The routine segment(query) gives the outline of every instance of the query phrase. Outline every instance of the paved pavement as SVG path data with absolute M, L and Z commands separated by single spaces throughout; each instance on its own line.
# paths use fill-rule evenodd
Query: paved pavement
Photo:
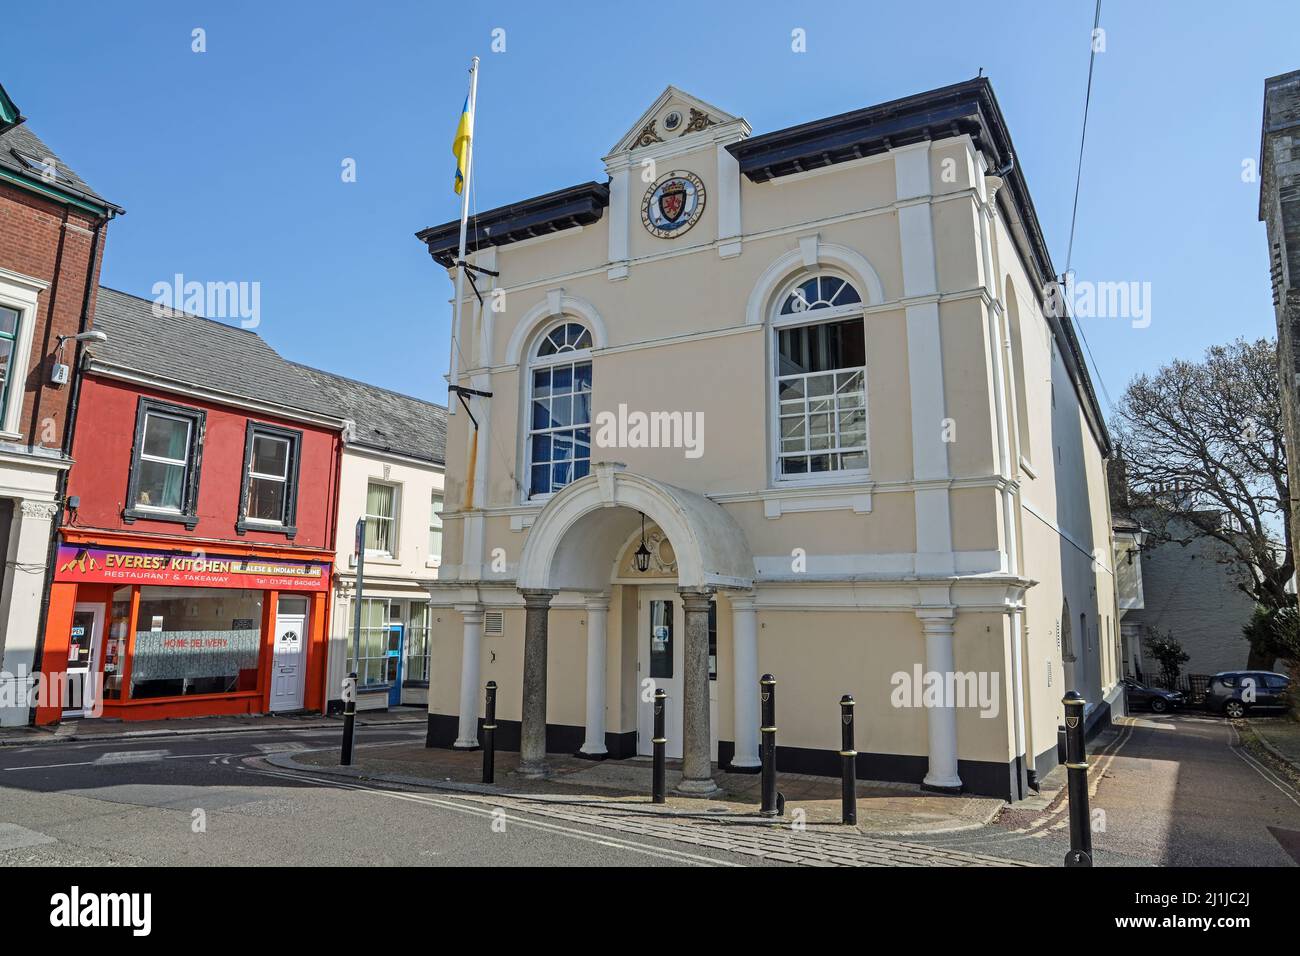
M 1300 862 L 1300 794 L 1262 754 L 1244 746 L 1234 722 L 1215 717 L 1140 715 L 1107 733 L 1093 745 L 1090 804 L 1094 819 L 1094 859 L 1097 866 L 1293 866 Z M 1062 793 L 1045 808 L 1031 805 L 1007 809 L 993 825 L 974 832 L 920 840 L 935 848 L 964 849 L 1058 866 L 1069 847 L 1067 808 Z
M 496 787 L 482 787 L 482 753 L 439 748 L 427 749 L 422 742 L 400 742 L 357 749 L 353 768 L 339 768 L 337 751 L 297 753 L 276 762 L 287 768 L 454 790 L 604 803 L 631 809 L 650 809 L 652 762 L 647 758 L 595 761 L 558 754 L 547 755 L 548 775 L 542 781 L 515 774 L 520 757 L 516 752 L 498 752 L 495 761 Z M 863 835 L 899 837 L 976 828 L 992 821 L 1006 804 L 999 799 L 966 795 L 958 797 L 928 793 L 916 786 L 860 781 L 857 788 L 857 831 Z M 673 791 L 681 776 L 679 760 L 669 760 L 666 767 L 667 804 L 659 811 L 754 817 L 761 802 L 759 775 L 714 771 L 721 793 L 709 798 L 682 796 Z M 789 819 L 812 825 L 842 826 L 841 782 L 838 778 L 782 773 L 778 781 Z
M 1291 770 L 1283 769 L 1291 779 L 1300 778 L 1300 720 L 1281 717 L 1265 718 L 1251 717 L 1243 725 L 1247 739 L 1254 738 L 1258 740 L 1261 746 L 1276 760 L 1288 765 Z
M 28 746 L 83 741 L 143 738 L 242 732 L 259 733 L 284 730 L 293 731 L 315 729 L 338 731 L 342 718 L 306 712 L 294 714 L 265 714 L 186 718 L 140 721 L 124 721 L 117 719 L 69 719 L 55 725 L 0 728 L 0 746 Z M 365 712 L 357 716 L 358 726 L 426 726 L 426 712 L 422 709 L 404 707 L 395 709 Z

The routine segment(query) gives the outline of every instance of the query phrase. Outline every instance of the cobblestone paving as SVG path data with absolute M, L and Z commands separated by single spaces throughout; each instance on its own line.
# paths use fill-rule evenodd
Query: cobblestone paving
M 980 854 L 901 841 L 866 838 L 846 828 L 819 826 L 796 829 L 790 822 L 718 821 L 646 811 L 629 812 L 625 809 L 557 804 L 516 798 L 457 795 L 457 798 L 579 824 L 734 852 L 739 854 L 798 865 L 825 866 L 1029 866 L 1033 864 Z

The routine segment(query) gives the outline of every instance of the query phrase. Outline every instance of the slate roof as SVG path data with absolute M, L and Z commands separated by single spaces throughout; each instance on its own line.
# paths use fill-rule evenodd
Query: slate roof
M 348 444 L 398 454 L 441 465 L 445 464 L 447 410 L 444 406 L 306 366 L 297 365 L 331 401 L 341 414 L 356 424 Z
M 286 360 L 253 331 L 181 311 L 159 310 L 156 315 L 153 301 L 101 286 L 98 293 L 93 328 L 108 334 L 108 342 L 91 344 L 92 367 L 108 366 L 229 396 L 339 420 L 349 417 L 303 368 Z
M 39 181 L 41 177 L 40 169 L 33 169 L 25 164 L 15 155 L 15 151 L 29 155 L 39 161 L 52 160 L 60 177 L 52 185 L 66 189 L 106 206 L 117 212 L 123 211 L 101 196 L 43 142 L 24 122 L 0 133 L 0 165 L 27 178 Z

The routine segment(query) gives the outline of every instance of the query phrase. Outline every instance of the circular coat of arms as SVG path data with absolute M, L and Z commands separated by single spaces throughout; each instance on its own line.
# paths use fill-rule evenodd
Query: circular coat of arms
M 698 221 L 704 210 L 706 197 L 704 185 L 698 176 L 688 171 L 676 170 L 661 177 L 649 187 L 642 204 L 642 218 L 644 227 L 653 235 L 660 238 L 671 238 L 686 232 Z

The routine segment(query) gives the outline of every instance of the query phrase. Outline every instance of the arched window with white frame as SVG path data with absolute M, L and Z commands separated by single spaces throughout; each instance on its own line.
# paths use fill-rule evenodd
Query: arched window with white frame
M 865 324 L 861 294 L 849 280 L 831 272 L 797 278 L 777 297 L 772 322 L 775 406 L 775 436 L 774 475 L 777 480 L 804 480 L 867 474 L 869 465 L 866 396 Z
M 530 354 L 527 372 L 528 386 L 526 460 L 527 498 L 547 497 L 572 482 L 589 474 L 591 453 L 592 336 L 584 325 L 566 318 L 544 330 Z

